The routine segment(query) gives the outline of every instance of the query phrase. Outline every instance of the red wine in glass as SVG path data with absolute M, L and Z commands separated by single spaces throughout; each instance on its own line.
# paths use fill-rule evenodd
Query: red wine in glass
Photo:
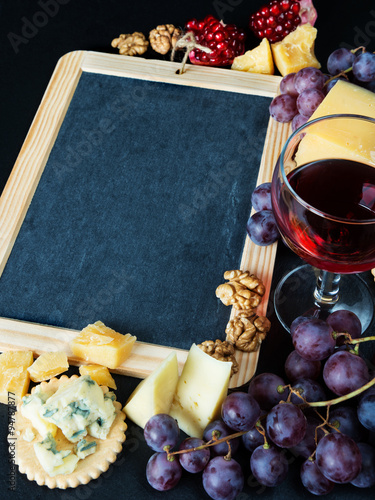
M 289 173 L 287 177 L 292 191 L 282 186 L 277 196 L 277 202 L 274 207 L 275 216 L 282 234 L 291 249 L 312 266 L 334 273 L 346 274 L 367 271 L 375 266 L 375 168 L 352 160 L 340 159 L 329 159 L 315 161 L 301 166 Z

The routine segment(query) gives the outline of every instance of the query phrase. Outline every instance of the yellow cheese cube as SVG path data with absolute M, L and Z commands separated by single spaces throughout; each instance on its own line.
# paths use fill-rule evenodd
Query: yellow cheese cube
M 30 381 L 30 377 L 27 369 L 33 362 L 33 355 L 32 351 L 8 351 L 0 354 L 0 402 L 4 404 L 8 404 L 8 396 L 10 404 L 18 404 L 22 398 L 28 391 Z
M 39 382 L 47 380 L 60 374 L 68 370 L 69 368 L 68 360 L 67 356 L 65 352 L 50 352 L 41 354 L 28 369 L 30 377 L 33 382 Z
M 330 158 L 344 158 L 369 164 L 375 165 L 375 145 L 373 128 L 365 122 L 357 122 L 355 128 L 350 120 L 342 119 L 339 124 L 334 125 L 332 121 L 322 122 L 307 131 L 300 144 L 296 157 L 297 166 L 314 160 Z M 375 118 L 375 94 L 354 84 L 340 80 L 331 89 L 309 120 L 328 115 L 345 113 L 362 115 Z
M 170 415 L 177 420 L 180 428 L 187 434 L 192 437 L 202 438 L 203 432 L 207 425 L 214 420 L 220 417 L 222 403 L 227 395 L 232 363 L 228 362 L 220 361 L 203 352 L 199 347 L 193 344 L 190 350 L 177 386 L 176 392 L 170 412 Z
M 70 342 L 70 346 L 74 356 L 75 356 L 91 363 L 98 364 L 113 369 L 117 367 L 121 364 L 130 356 L 136 337 L 129 334 L 123 335 L 104 325 L 100 320 L 95 323 L 89 325 L 80 332 L 74 340 Z
M 230 69 L 256 73 L 274 75 L 274 66 L 271 48 L 269 42 L 266 38 L 263 38 L 261 42 L 258 46 L 242 55 L 235 58 Z
M 172 401 L 176 390 L 178 379 L 178 366 L 176 353 L 172 352 L 150 375 L 140 382 L 129 398 L 124 408 L 124 411 L 128 418 L 143 428 L 149 419 L 154 415 L 160 413 L 169 413 Z
M 84 375 L 88 375 L 99 385 L 108 387 L 116 390 L 117 388 L 116 384 L 107 367 L 98 365 L 81 365 L 79 368 L 79 372 L 82 376 Z
M 281 41 L 271 44 L 271 48 L 275 64 L 282 76 L 284 76 L 290 73 L 296 72 L 305 67 L 313 67 L 320 68 L 321 66 L 315 55 L 314 50 L 315 41 L 317 34 L 317 29 L 307 23 L 299 26 Z

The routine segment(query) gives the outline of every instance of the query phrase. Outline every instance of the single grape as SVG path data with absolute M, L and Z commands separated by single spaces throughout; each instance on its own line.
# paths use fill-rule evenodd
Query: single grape
M 319 469 L 326 478 L 337 483 L 347 483 L 352 481 L 360 472 L 362 463 L 360 450 L 354 440 L 344 434 L 338 433 L 331 433 L 324 436 L 319 442 L 316 449 L 316 462 Z
M 369 430 L 375 432 L 375 389 L 373 386 L 372 388 L 363 393 L 363 394 L 360 398 L 357 408 L 357 415 L 359 420 L 364 427 Z
M 286 401 L 289 392 L 285 387 L 285 381 L 277 375 L 272 373 L 265 372 L 256 376 L 249 382 L 248 393 L 255 398 L 262 410 L 269 410 L 281 401 Z
M 369 82 L 375 79 L 375 54 L 371 52 L 362 52 L 355 56 L 352 67 L 353 74 L 355 78 L 362 82 Z
M 306 378 L 302 378 L 293 383 L 292 389 L 297 390 L 300 395 L 292 394 L 291 399 L 292 404 L 300 404 L 306 401 L 309 402 L 326 401 L 327 397 L 322 385 L 315 380 L 310 379 Z
M 144 437 L 147 444 L 150 448 L 157 452 L 166 451 L 170 448 L 172 448 L 177 444 L 179 437 L 179 428 L 176 420 L 167 414 L 161 413 L 153 416 L 149 419 L 144 428 Z
M 362 327 L 361 322 L 357 315 L 353 312 L 348 310 L 336 310 L 330 314 L 326 320 L 328 324 L 330 324 L 336 333 L 348 333 L 353 339 L 361 336 L 362 331 Z M 340 336 L 337 340 L 337 344 L 341 344 L 345 337 L 341 337 L 341 341 L 340 342 Z
M 292 383 L 299 379 L 305 378 L 315 380 L 319 377 L 321 370 L 321 361 L 307 360 L 300 356 L 296 350 L 293 350 L 288 356 L 285 362 L 284 368 L 287 377 Z
M 340 77 L 329 79 L 328 83 L 326 83 L 324 88 L 326 93 L 328 93 L 332 88 L 339 80 L 343 80 L 347 81 L 347 79 L 343 77 L 340 76 Z
M 168 459 L 166 452 L 155 452 L 150 458 L 146 467 L 146 477 L 149 484 L 155 489 L 159 491 L 166 491 L 171 489 L 177 485 L 182 475 L 182 469 L 179 460 L 174 456 Z
M 374 92 L 375 92 L 375 79 L 373 80 L 369 81 L 371 82 L 366 82 L 365 87 L 366 89 L 371 91 Z
M 375 486 L 375 448 L 369 444 L 360 442 L 361 443 L 357 443 L 359 449 L 361 453 L 362 461 L 362 465 L 360 473 L 350 482 L 355 486 L 361 488 L 366 488 Z
M 331 391 L 340 396 L 347 394 L 365 385 L 369 380 L 369 372 L 365 361 L 359 356 L 347 351 L 339 350 L 330 356 L 326 362 L 323 371 L 323 378 L 326 385 Z
M 233 459 L 227 460 L 223 456 L 218 456 L 211 459 L 204 470 L 202 476 L 203 487 L 207 494 L 214 500 L 234 500 L 238 494 L 242 491 L 244 484 L 244 478 L 242 469 L 238 462 Z
M 328 429 L 332 432 L 340 432 L 352 438 L 354 441 L 359 442 L 365 438 L 365 434 L 364 429 L 360 423 L 358 419 L 357 413 L 356 409 L 350 406 L 341 406 L 332 408 L 329 414 L 329 424 L 333 426 Z
M 308 118 L 308 117 L 302 115 L 298 113 L 299 114 L 296 114 L 292 120 L 292 131 L 294 131 L 296 130 L 307 122 Z
M 296 456 L 300 456 L 306 459 L 310 457 L 315 450 L 317 442 L 324 436 L 324 432 L 319 425 L 323 422 L 316 417 L 312 415 L 307 415 L 306 418 L 307 422 L 306 431 L 305 435 L 301 442 L 294 446 L 289 449 Z
M 330 493 L 333 489 L 335 483 L 326 478 L 321 472 L 317 466 L 315 460 L 308 459 L 301 465 L 300 475 L 302 483 L 307 490 L 311 493 L 315 495 L 324 495 Z
M 322 320 L 317 318 L 309 318 L 305 321 L 301 321 L 294 329 L 292 339 L 295 350 L 300 354 L 300 356 L 308 360 L 320 361 L 331 355 L 334 351 L 336 342 L 332 335 L 333 331 L 332 327 Z
M 296 73 L 290 73 L 286 75 L 285 75 L 280 82 L 279 89 L 281 94 L 289 94 L 296 97 L 298 94 L 297 90 L 296 90 L 294 81 Z
M 290 327 L 290 333 L 293 337 L 294 332 L 298 325 L 306 320 L 310 319 L 313 317 L 311 316 L 307 316 L 303 315 L 294 319 Z
M 244 392 L 237 391 L 230 394 L 226 397 L 222 405 L 221 414 L 223 420 L 226 425 L 232 429 L 239 432 L 243 431 L 247 431 L 254 427 L 260 416 L 261 412 L 258 402 L 250 395 Z
M 288 471 L 288 462 L 283 451 L 271 445 L 267 446 L 261 445 L 255 449 L 250 458 L 250 464 L 251 472 L 259 483 L 265 486 L 272 487 L 279 485 L 286 478 Z
M 307 424 L 306 418 L 301 409 L 291 403 L 280 403 L 271 409 L 267 416 L 266 423 L 266 430 L 269 437 L 273 442 L 273 443 L 282 448 L 288 448 L 293 447 L 300 443 L 304 437 L 306 432 Z
M 203 471 L 210 459 L 210 452 L 209 448 L 204 448 L 199 450 L 183 453 L 178 455 L 179 460 L 182 467 L 187 471 L 191 473 L 195 473 Z M 199 447 L 207 443 L 202 439 L 197 438 L 193 437 L 190 437 L 183 440 L 179 447 L 179 450 L 187 450 Z
M 278 122 L 286 123 L 291 121 L 297 112 L 296 97 L 288 94 L 280 94 L 273 98 L 269 107 L 269 112 L 272 118 L 273 118 Z
M 271 191 L 271 182 L 266 182 L 257 186 L 253 192 L 251 199 L 252 205 L 255 211 L 266 210 L 272 210 Z
M 355 58 L 355 54 L 346 48 L 338 48 L 331 53 L 328 58 L 327 63 L 327 69 L 329 73 L 333 76 L 346 70 L 352 67 L 353 62 Z
M 325 82 L 325 77 L 323 73 L 319 69 L 312 67 L 306 67 L 299 70 L 295 76 L 294 80 L 294 84 L 297 91 L 300 94 L 306 90 L 313 89 L 322 90 Z
M 255 426 L 246 433 L 241 436 L 241 439 L 243 444 L 246 449 L 252 453 L 257 447 L 263 445 L 265 440 L 264 441 L 264 436 L 259 432 L 256 426 Z
M 297 99 L 297 105 L 298 113 L 308 118 L 311 116 L 321 103 L 325 96 L 322 91 L 315 88 L 307 89 L 300 93 Z
M 221 439 L 234 433 L 221 419 L 218 419 L 208 424 L 203 433 L 203 439 L 208 442 L 215 438 L 217 439 Z M 224 442 L 210 447 L 212 457 L 220 455 L 223 456 L 228 453 L 228 446 L 227 442 Z M 240 438 L 235 438 L 230 440 L 231 451 L 233 455 L 237 450 L 239 446 L 240 442 Z
M 279 233 L 275 218 L 273 212 L 270 210 L 261 210 L 261 211 L 254 213 L 248 220 L 246 229 L 249 236 L 252 241 L 256 244 L 260 246 L 266 246 L 271 244 L 275 242 L 279 237 Z

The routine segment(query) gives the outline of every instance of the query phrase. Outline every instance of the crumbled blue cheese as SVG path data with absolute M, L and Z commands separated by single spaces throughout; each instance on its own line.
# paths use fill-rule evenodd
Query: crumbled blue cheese
M 30 442 L 35 438 L 35 435 L 33 431 L 30 427 L 26 427 L 22 435 L 22 437 L 25 441 Z
M 80 458 L 69 450 L 64 450 L 58 451 L 56 447 L 56 442 L 54 438 L 51 434 L 48 434 L 46 438 L 42 441 L 34 444 L 34 451 L 42 467 L 49 476 L 53 477 L 59 474 L 69 474 L 73 472 Z
M 21 413 L 25 418 L 29 419 L 31 423 L 35 430 L 39 433 L 42 438 L 45 438 L 50 432 L 53 436 L 56 434 L 57 428 L 55 424 L 48 421 L 42 416 L 40 415 L 40 411 L 43 406 L 44 402 L 50 397 L 52 393 L 45 393 L 40 390 L 40 386 L 37 386 L 36 390 L 30 395 L 24 396 L 22 402 L 21 409 Z
M 39 411 L 40 416 L 59 427 L 66 438 L 72 442 L 77 442 L 88 434 L 101 439 L 105 439 L 116 416 L 114 404 L 111 397 L 105 397 L 102 390 L 98 384 L 92 380 L 88 374 L 80 377 L 70 384 L 60 387 L 42 406 Z
M 76 455 L 81 459 L 83 459 L 92 454 L 96 451 L 97 445 L 96 441 L 86 441 L 86 439 L 81 439 L 77 444 L 75 448 Z

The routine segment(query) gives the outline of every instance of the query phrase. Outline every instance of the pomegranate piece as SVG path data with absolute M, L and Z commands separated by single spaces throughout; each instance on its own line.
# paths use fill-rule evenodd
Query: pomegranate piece
M 198 45 L 209 48 L 211 52 L 205 52 L 198 48 L 194 48 L 189 54 L 189 58 L 191 63 L 199 65 L 220 66 L 227 66 L 231 65 L 235 57 L 242 55 L 245 51 L 245 40 L 246 36 L 245 32 L 233 24 L 229 24 L 225 25 L 222 21 L 217 20 L 214 16 L 210 15 L 201 21 L 192 19 L 187 22 L 185 27 L 185 31 L 193 32 Z
M 317 12 L 313 5 L 312 0 L 272 0 L 270 3 L 262 7 L 250 17 L 249 27 L 259 39 L 266 38 L 272 43 L 280 41 L 291 32 L 295 30 L 298 25 L 309 23 L 314 26 L 317 16 Z

